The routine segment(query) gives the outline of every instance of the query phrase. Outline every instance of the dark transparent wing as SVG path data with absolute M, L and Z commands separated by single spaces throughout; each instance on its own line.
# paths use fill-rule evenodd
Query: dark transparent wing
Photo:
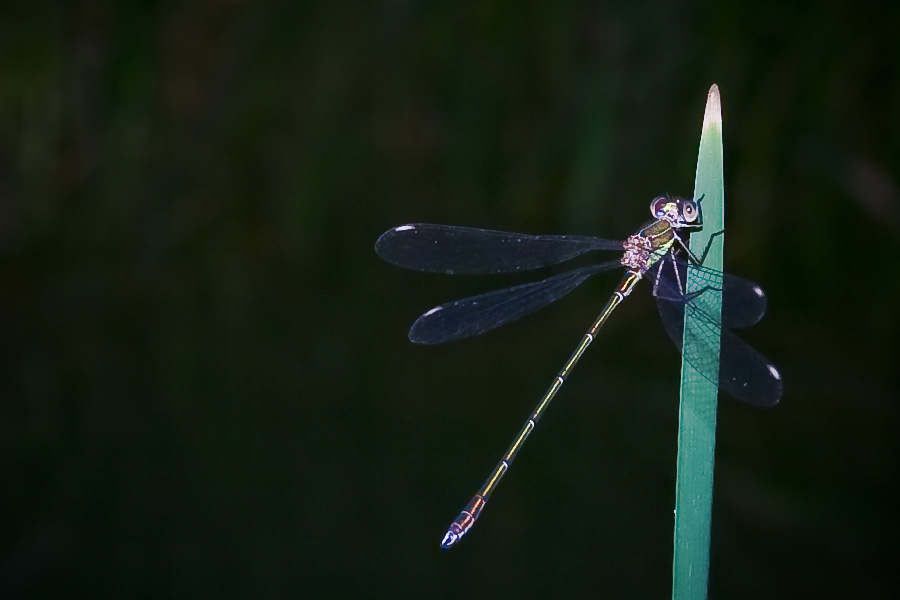
M 556 235 L 535 236 L 523 234 L 453 226 L 428 224 L 410 224 L 397 227 L 382 234 L 375 244 L 376 253 L 387 262 L 406 268 L 426 272 L 437 272 L 449 274 L 483 274 L 509 272 L 534 269 L 563 262 L 593 250 L 623 250 L 622 242 L 582 236 Z
M 410 341 L 421 344 L 435 344 L 478 335 L 520 318 L 558 299 L 572 290 L 594 274 L 621 266 L 619 260 L 581 268 L 536 282 L 516 286 L 444 304 L 428 311 L 416 320 L 409 332 Z
M 706 287 L 723 293 L 722 323 L 725 328 L 740 328 L 755 325 L 764 315 L 768 304 L 764 291 L 755 283 L 745 279 L 701 266 L 695 265 L 674 257 L 670 254 L 656 266 L 661 272 L 663 285 L 657 287 L 657 296 L 661 295 L 676 300 L 683 298 L 683 283 L 688 272 Z M 710 300 L 711 296 L 697 298 L 700 308 L 707 309 L 705 303 Z
M 708 311 L 720 290 L 710 287 L 695 294 L 681 294 L 684 270 L 672 268 L 673 262 L 668 260 L 661 264 L 655 274 L 658 308 L 668 334 L 690 364 L 700 373 L 734 398 L 759 406 L 774 406 L 782 396 L 783 385 L 780 374 L 766 358 L 727 329 L 723 329 L 722 322 L 712 317 Z M 758 321 L 764 311 L 764 298 L 761 312 L 757 295 L 749 281 L 725 275 L 722 315 L 743 325 Z M 729 299 L 729 280 L 735 280 L 735 296 Z M 688 331 L 684 329 L 685 311 L 691 317 Z M 751 300 L 751 308 L 741 306 L 741 300 Z M 716 339 L 719 343 L 718 355 L 715 347 Z

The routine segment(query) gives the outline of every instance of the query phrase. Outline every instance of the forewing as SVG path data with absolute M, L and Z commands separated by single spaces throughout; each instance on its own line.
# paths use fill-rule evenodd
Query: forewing
M 394 228 L 384 233 L 376 243 L 375 252 L 387 262 L 412 270 L 453 274 L 486 274 L 529 270 L 564 262 L 592 250 L 622 250 L 622 242 L 582 236 L 552 235 L 535 236 L 523 234 L 435 224 L 410 224 Z

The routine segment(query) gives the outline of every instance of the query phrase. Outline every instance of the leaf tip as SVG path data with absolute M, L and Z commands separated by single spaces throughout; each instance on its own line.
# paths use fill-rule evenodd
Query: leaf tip
M 709 90 L 707 100 L 704 117 L 703 128 L 705 129 L 712 126 L 721 126 L 722 119 L 721 114 L 721 106 L 719 90 L 717 85 L 713 84 Z

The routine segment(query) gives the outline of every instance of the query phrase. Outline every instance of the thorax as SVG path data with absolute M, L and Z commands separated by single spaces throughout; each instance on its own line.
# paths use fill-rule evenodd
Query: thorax
M 624 266 L 642 275 L 668 252 L 677 237 L 671 224 L 663 218 L 647 225 L 627 239 L 623 244 L 625 251 L 621 261 Z

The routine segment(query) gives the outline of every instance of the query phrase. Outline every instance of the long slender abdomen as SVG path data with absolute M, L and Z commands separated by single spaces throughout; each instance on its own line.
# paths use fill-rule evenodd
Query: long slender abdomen
M 642 270 L 629 270 L 623 278 L 615 291 L 588 331 L 583 336 L 581 342 L 572 354 L 521 429 L 515 439 L 483 485 L 449 527 L 441 542 L 441 547 L 446 550 L 455 545 L 473 526 L 494 490 L 511 465 L 522 446 L 535 427 L 548 405 L 562 386 L 571 370 L 592 342 L 596 334 L 614 310 L 630 293 L 642 276 Z

